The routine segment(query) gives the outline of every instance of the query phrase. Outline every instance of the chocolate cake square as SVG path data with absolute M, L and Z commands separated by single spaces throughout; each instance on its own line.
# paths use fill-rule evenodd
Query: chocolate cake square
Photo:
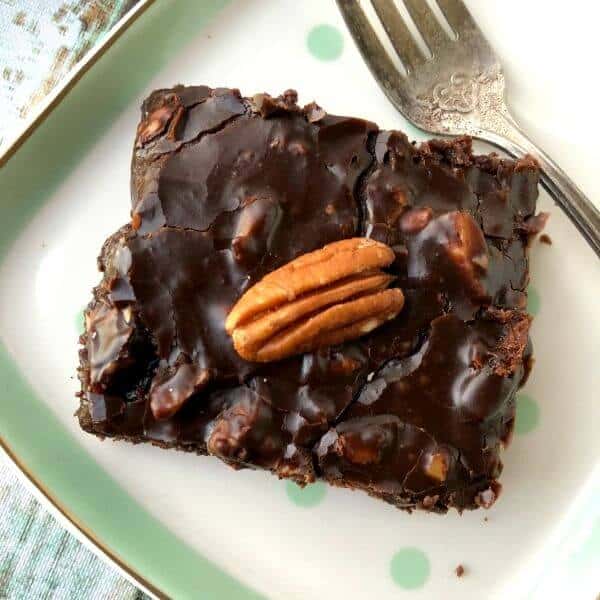
M 539 172 L 534 159 L 506 160 L 494 155 L 474 156 L 469 138 L 411 144 L 402 132 L 379 130 L 375 124 L 361 119 L 329 115 L 316 104 L 300 107 L 292 90 L 276 98 L 263 93 L 246 99 L 237 90 L 179 86 L 154 92 L 143 104 L 132 160 L 132 219 L 104 243 L 98 263 L 103 276 L 86 311 L 86 330 L 81 338 L 79 423 L 84 430 L 96 435 L 214 455 L 236 468 L 261 468 L 303 484 L 317 480 L 364 490 L 401 508 L 441 511 L 491 506 L 500 493 L 501 449 L 509 442 L 515 418 L 515 393 L 527 378 L 531 357 L 527 311 L 528 243 L 544 219 L 535 214 Z M 394 304 L 375 315 L 374 302 L 381 308 L 384 296 Z

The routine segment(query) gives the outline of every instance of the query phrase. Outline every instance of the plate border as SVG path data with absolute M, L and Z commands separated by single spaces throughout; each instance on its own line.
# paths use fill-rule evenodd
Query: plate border
M 111 566 L 116 568 L 125 578 L 139 587 L 148 595 L 154 598 L 168 598 L 162 592 L 124 562 L 96 537 L 76 516 L 60 503 L 54 494 L 42 483 L 16 454 L 0 434 L 0 445 L 5 459 L 12 463 L 19 478 L 36 498 L 54 517 L 83 543 Z M 45 120 L 83 76 L 129 28 L 156 0 L 140 0 L 118 20 L 108 33 L 105 39 L 95 46 L 69 73 L 68 77 L 47 97 L 35 116 L 27 125 L 23 131 L 6 149 L 0 157 L 0 167 L 1 169 Z
M 35 487 L 36 495 L 45 507 L 73 532 L 77 531 L 89 544 L 92 550 L 155 598 L 195 597 L 200 589 L 212 597 L 236 600 L 257 600 L 262 596 L 182 540 L 127 492 L 90 454 L 35 392 L 25 378 L 4 343 L 0 339 L 0 381 L 4 384 L 0 397 L 0 445 L 25 479 Z
M 83 522 L 58 499 L 18 454 L 6 440 L 0 431 L 0 444 L 23 478 L 52 514 L 60 516 L 59 520 L 63 523 L 105 560 L 114 565 L 117 570 L 125 575 L 127 579 L 133 579 L 136 584 L 153 597 L 168 598 L 167 592 L 151 584 L 140 572 L 118 556 L 91 531 Z M 39 140 L 48 136 L 43 132 L 45 124 L 54 116 L 56 109 L 60 109 L 70 97 L 69 92 L 74 90 L 86 89 L 86 85 L 74 86 L 87 72 L 95 73 L 91 67 L 104 62 L 98 60 L 106 54 L 110 55 L 109 49 L 120 44 L 115 44 L 119 36 L 122 41 L 129 39 L 127 35 L 121 35 L 143 19 L 138 19 L 151 5 L 158 11 L 168 7 L 185 4 L 185 0 L 162 0 L 158 3 L 154 0 L 143 0 L 142 9 L 132 19 L 129 12 L 115 27 L 120 27 L 118 36 L 111 35 L 103 42 L 101 51 L 89 57 L 84 68 L 73 76 L 60 92 L 60 96 L 48 106 L 27 131 L 27 135 L 20 138 L 19 145 L 24 144 L 18 153 L 12 152 L 13 159 L 18 162 L 22 154 L 27 155 L 31 146 L 39 145 Z M 85 132 L 78 135 L 77 140 L 86 139 L 80 145 L 81 153 L 69 164 L 61 166 L 61 175 L 54 178 L 43 192 L 36 191 L 37 195 L 31 205 L 15 210 L 15 218 L 9 215 L 0 222 L 0 262 L 2 261 L 15 236 L 26 224 L 27 220 L 31 218 L 58 184 L 61 176 L 66 176 L 71 168 L 78 164 L 89 147 L 86 142 L 91 143 L 99 137 L 101 130 L 95 129 L 91 133 Z M 10 357 L 5 360 L 5 347 L 0 340 L 0 374 L 4 365 L 18 374 L 14 381 L 20 386 L 30 387 L 23 380 L 22 374 L 16 367 Z M 556 560 L 557 555 L 556 548 L 573 533 L 572 519 L 567 518 L 561 531 L 562 535 L 558 536 L 556 545 L 548 549 L 551 556 Z M 0 157 L 0 182 L 7 170 L 14 170 L 10 161 L 6 164 L 8 158 Z M 227 0 L 208 2 L 194 1 L 194 5 L 214 5 L 225 4 Z M 81 452 L 90 460 L 108 477 L 103 468 L 82 448 Z M 551 567 L 547 566 L 538 573 L 537 583 L 546 576 Z M 76 443 L 75 439 L 55 417 L 51 415 L 64 433 Z M 585 494 L 586 506 L 593 506 L 593 495 Z M 117 106 L 109 120 L 109 125 L 122 109 Z M 251 589 L 245 588 L 247 595 L 235 597 L 257 597 Z M 33 394 L 34 401 L 43 405 L 44 409 L 51 411 L 40 399 Z M 224 575 L 218 566 L 213 565 L 214 572 Z M 142 85 L 138 82 L 136 94 L 139 98 Z M 20 175 L 11 174 L 14 186 Z M 142 512 L 147 513 L 136 501 L 131 500 Z M 238 585 L 241 590 L 244 585 L 232 578 L 230 579 Z M 173 49 L 169 48 L 167 59 L 173 56 Z M 155 73 L 160 69 L 160 65 L 153 67 Z M 196 26 L 195 35 L 202 27 Z M 32 150 L 34 154 L 39 152 L 39 148 Z M 127 493 L 115 483 L 122 493 Z M 5 423 L 0 422 L 0 429 L 4 427 Z M 159 524 L 158 518 L 150 517 Z M 127 97 L 128 104 L 133 97 Z M 190 548 L 191 554 L 198 554 Z M 121 22 L 124 18 L 126 22 L 126 26 Z M 32 395 L 26 390 L 24 395 Z M 197 10 L 193 7 L 186 10 Z M 577 510 L 576 515 L 582 514 Z M 4 396 L 4 389 L 0 394 Z M 185 38 L 182 44 L 189 38 Z
M 152 598 L 169 598 L 121 559 L 96 537 L 90 529 L 60 502 L 57 498 L 33 473 L 17 455 L 6 441 L 0 434 L 0 445 L 4 458 L 12 464 L 20 480 L 44 507 L 56 518 L 60 525 L 65 527 L 91 550 L 112 567 L 116 568 L 122 575 Z M 98 44 L 70 71 L 68 76 L 45 100 L 42 106 L 20 135 L 12 142 L 0 156 L 0 170 L 46 119 L 79 81 L 130 27 L 156 0 L 140 0 L 113 26 L 104 40 Z
M 131 567 L 97 538 L 89 528 L 60 502 L 56 497 L 32 472 L 17 456 L 3 438 L 0 435 L 0 443 L 1 455 L 14 467 L 17 477 L 48 512 L 58 521 L 59 525 L 65 528 L 85 546 L 112 568 L 116 569 L 122 576 L 152 598 L 161 600 L 169 598 L 166 594 L 157 588 Z
M 64 527 L 104 561 L 154 599 L 193 595 L 200 591 L 229 599 L 246 600 L 263 598 L 258 593 L 186 544 L 136 501 L 90 456 L 33 390 L 18 367 L 4 341 L 0 337 L 0 382 L 5 384 L 0 392 L 0 452 L 14 468 L 18 477 L 48 511 Z M 128 50 L 138 51 L 138 57 L 150 56 L 143 73 L 120 94 L 117 101 L 102 107 L 105 124 L 110 125 L 133 99 L 143 94 L 143 88 L 162 66 L 161 61 L 168 61 L 174 54 L 174 48 L 153 60 L 150 52 L 140 52 L 140 46 L 144 47 L 143 39 L 135 41 L 135 29 L 154 28 L 159 36 L 163 30 L 157 25 L 171 16 L 179 25 L 191 12 L 195 18 L 193 28 L 174 43 L 182 45 L 201 30 L 213 16 L 228 4 L 229 0 L 196 1 L 191 5 L 184 0 L 142 0 L 117 22 L 109 34 L 69 75 L 68 79 L 45 100 L 43 106 L 21 135 L 0 158 L 0 181 L 3 185 L 2 203 L 8 205 L 0 224 L 0 265 L 4 260 L 16 237 L 61 182 L 81 160 L 91 145 L 103 133 L 102 124 L 82 133 L 79 129 L 73 134 L 74 146 L 46 161 L 44 143 L 48 144 L 49 131 L 68 120 L 68 110 L 102 74 L 101 68 L 118 65 L 118 54 Z M 109 493 L 126 508 L 134 507 L 139 519 L 156 525 L 149 535 L 169 544 L 180 556 L 185 556 L 197 567 L 196 581 L 181 581 L 181 573 L 161 577 L 162 584 L 151 583 L 152 575 L 132 565 L 135 560 L 157 561 L 158 555 L 150 557 L 142 552 L 132 556 L 130 549 L 120 554 L 113 541 L 103 541 L 101 534 L 86 524 L 79 507 L 70 507 L 73 491 L 54 493 L 52 485 L 43 481 L 38 467 L 33 465 L 40 460 L 41 450 L 32 450 L 29 458 L 17 449 L 24 440 L 25 417 L 15 419 L 15 404 L 28 404 L 44 413 L 49 428 L 57 430 L 57 448 L 76 444 L 80 469 L 85 468 L 87 460 L 109 484 Z M 32 155 L 42 159 L 48 175 L 41 187 L 31 183 L 26 162 Z M 64 500 L 59 496 L 71 493 L 71 498 Z M 60 469 L 51 476 L 60 477 Z M 70 143 L 61 139 L 61 145 Z
M 123 15 L 108 32 L 105 38 L 91 49 L 74 67 L 60 84 L 46 96 L 36 108 L 33 118 L 29 119 L 23 131 L 8 146 L 0 155 L 0 169 L 4 166 L 9 160 L 61 102 L 75 85 L 83 76 L 130 27 L 156 0 L 140 0 Z

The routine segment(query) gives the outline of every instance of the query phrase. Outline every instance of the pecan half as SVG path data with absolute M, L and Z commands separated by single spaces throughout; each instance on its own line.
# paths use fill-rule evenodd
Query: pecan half
M 365 238 L 353 238 L 329 244 L 319 250 L 303 255 L 266 276 L 243 295 L 230 312 L 225 324 L 227 332 L 232 336 L 235 349 L 242 358 L 256 362 L 268 362 L 357 338 L 368 333 L 399 313 L 404 303 L 402 291 L 397 288 L 387 289 L 393 278 L 379 269 L 391 264 L 395 258 L 392 250 L 384 244 Z

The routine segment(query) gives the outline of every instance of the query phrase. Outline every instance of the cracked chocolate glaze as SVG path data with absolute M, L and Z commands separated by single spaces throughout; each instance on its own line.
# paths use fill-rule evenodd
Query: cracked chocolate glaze
M 104 275 L 87 310 L 87 329 L 82 339 L 80 424 L 89 432 L 215 455 L 235 467 L 260 467 L 303 484 L 320 478 L 337 485 L 361 488 L 400 507 L 443 511 L 451 505 L 459 509 L 491 505 L 499 492 L 500 448 L 509 440 L 514 420 L 514 394 L 525 376 L 530 354 L 527 334 L 530 320 L 524 311 L 528 276 L 527 247 L 537 194 L 538 170 L 533 160 L 506 161 L 493 156 L 473 156 L 468 138 L 412 145 L 402 133 L 377 130 L 377 125 L 360 119 L 331 116 L 314 104 L 301 108 L 291 90 L 276 99 L 263 93 L 247 100 L 235 90 L 180 86 L 155 92 L 144 103 L 132 161 L 132 221 L 106 241 L 99 262 Z M 389 270 L 405 294 L 405 305 L 398 318 L 358 340 L 273 363 L 256 365 L 239 358 L 224 327 L 226 315 L 246 289 L 272 270 L 327 243 L 358 235 L 372 237 L 393 247 L 396 259 Z

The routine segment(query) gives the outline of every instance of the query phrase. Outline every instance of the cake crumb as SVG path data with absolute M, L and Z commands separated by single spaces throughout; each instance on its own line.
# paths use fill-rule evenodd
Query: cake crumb
M 455 572 L 456 576 L 459 578 L 461 578 L 465 573 L 465 569 L 463 565 L 461 564 L 460 564 L 456 567 Z
M 540 242 L 548 245 L 552 245 L 552 240 L 549 235 L 544 233 L 545 234 L 540 235 L 539 240 Z

